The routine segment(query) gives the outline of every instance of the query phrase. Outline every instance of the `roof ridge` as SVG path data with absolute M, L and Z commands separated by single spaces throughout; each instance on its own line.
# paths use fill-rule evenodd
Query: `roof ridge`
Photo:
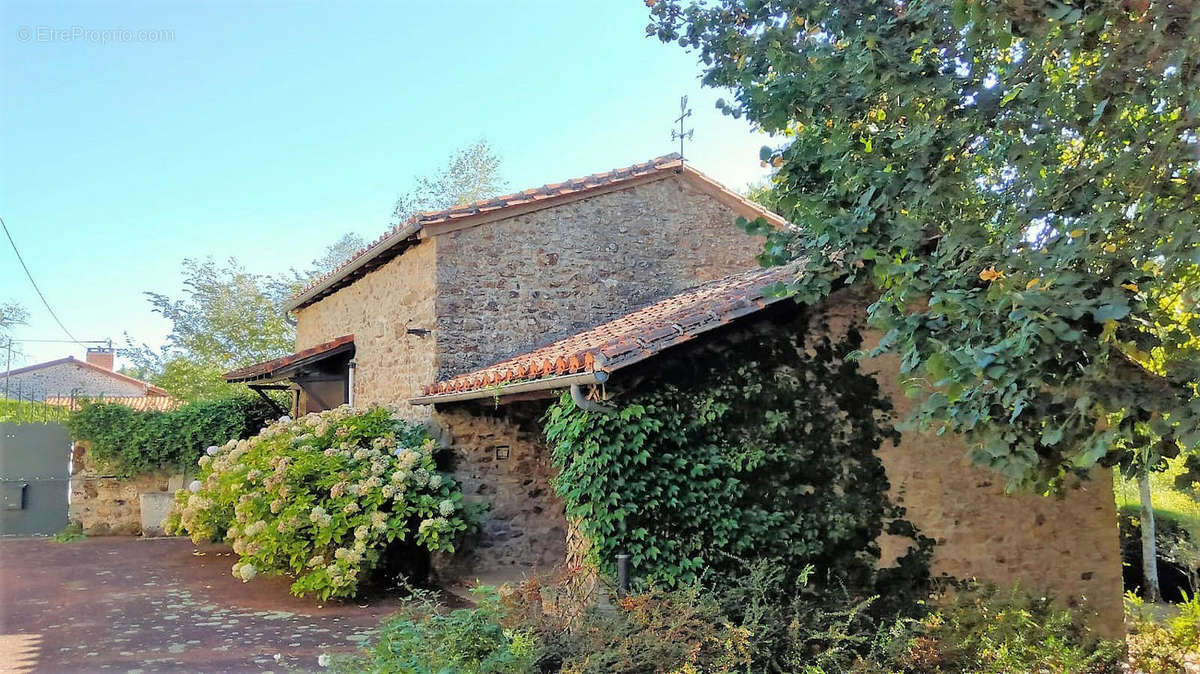
M 165 396 L 169 394 L 166 390 L 160 387 L 113 370 L 109 369 L 75 358 L 72 354 L 61 358 L 21 367 L 14 370 L 8 370 L 0 374 L 0 376 L 9 376 L 23 374 L 43 369 L 57 365 L 74 364 L 123 381 L 136 384 L 145 387 L 147 392 L 154 391 L 156 395 Z
M 560 195 L 554 193 L 578 185 L 572 191 L 580 191 L 619 180 L 635 177 L 673 167 L 677 162 L 682 166 L 681 156 L 677 153 L 669 153 L 646 161 L 611 170 L 602 174 L 592 174 L 555 183 L 549 183 L 519 191 L 478 200 L 465 204 L 437 210 L 420 212 L 393 226 L 383 234 L 351 255 L 332 270 L 317 277 L 292 296 L 290 303 L 295 301 L 346 270 L 358 259 L 376 249 L 386 241 L 406 229 L 478 214 L 486 207 L 495 210 Z

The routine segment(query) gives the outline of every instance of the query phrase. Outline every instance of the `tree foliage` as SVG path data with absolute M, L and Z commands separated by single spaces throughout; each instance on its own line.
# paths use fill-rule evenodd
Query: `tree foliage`
M 20 304 L 16 302 L 0 302 L 0 343 L 6 343 L 8 339 L 8 335 L 11 329 L 17 326 L 26 324 L 29 317 L 28 311 Z
M 501 174 L 501 158 L 486 139 L 480 139 L 457 150 L 451 155 L 446 165 L 434 174 L 418 177 L 413 187 L 397 199 L 393 215 L 395 222 L 402 223 L 422 212 L 446 209 L 498 195 L 506 189 L 506 183 Z
M 809 302 L 844 284 L 868 278 L 880 292 L 869 317 L 886 334 L 880 348 L 900 352 L 908 386 L 923 393 L 915 419 L 923 428 L 965 433 L 975 461 L 1004 473 L 1011 485 L 1053 486 L 1064 474 L 1116 461 L 1123 449 L 1153 446 L 1152 459 L 1200 444 L 1200 416 L 1195 349 L 1200 253 L 1200 144 L 1200 4 L 1170 0 L 1083 1 L 873 0 L 725 0 L 713 3 L 652 2 L 650 34 L 699 51 L 706 84 L 734 92 L 719 107 L 785 139 L 784 145 L 763 150 L 762 159 L 774 166 L 774 202 L 794 226 L 771 231 L 762 220 L 745 227 L 767 238 L 761 262 L 806 261 L 794 289 Z
M 296 295 L 316 279 L 335 270 L 368 245 L 362 236 L 352 232 L 348 232 L 335 242 L 327 246 L 323 254 L 312 261 L 307 269 L 292 268 L 276 277 L 268 279 L 267 286 L 268 294 L 281 303 Z
M 221 374 L 229 370 L 289 354 L 294 347 L 294 330 L 285 318 L 281 305 L 287 294 L 269 277 L 248 272 L 235 258 L 221 264 L 208 259 L 184 259 L 182 266 L 185 279 L 183 297 L 177 299 L 155 292 L 145 292 L 154 311 L 173 323 L 163 349 L 156 351 L 147 346 L 130 344 L 121 354 L 134 364 L 130 372 L 145 376 L 174 396 L 185 399 L 211 398 L 229 393 L 231 388 L 222 381 Z

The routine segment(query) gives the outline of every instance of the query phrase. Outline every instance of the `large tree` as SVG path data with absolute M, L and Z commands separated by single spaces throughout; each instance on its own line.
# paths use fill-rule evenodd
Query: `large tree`
M 322 255 L 311 262 L 308 268 L 302 270 L 294 268 L 269 279 L 266 285 L 268 295 L 281 305 L 298 293 L 319 277 L 335 270 L 366 246 L 366 242 L 360 235 L 351 232 L 345 234 L 333 244 L 328 245 Z
M 8 340 L 11 329 L 17 326 L 26 324 L 29 317 L 27 310 L 19 303 L 12 301 L 0 302 L 0 344 L 6 344 Z
M 506 189 L 506 183 L 501 174 L 502 160 L 487 140 L 480 139 L 454 151 L 443 167 L 431 174 L 418 177 L 411 188 L 398 197 L 394 210 L 393 217 L 398 224 L 422 212 L 444 209 L 469 203 L 498 195 Z
M 11 330 L 18 326 L 27 324 L 29 316 L 28 311 L 20 304 L 14 301 L 0 302 L 0 349 L 5 359 L 0 362 L 0 366 L 6 371 L 12 367 L 12 356 L 16 348 L 11 336 Z
M 648 0 L 653 18 L 648 33 L 699 51 L 705 84 L 733 91 L 718 107 L 784 139 L 760 157 L 774 166 L 774 201 L 794 226 L 772 231 L 765 222 L 747 223 L 747 230 L 767 236 L 763 263 L 805 260 L 805 270 L 792 286 L 803 299 L 816 300 L 845 284 L 868 278 L 879 291 L 869 319 L 886 334 L 880 348 L 900 353 L 907 385 L 923 395 L 915 420 L 925 429 L 963 433 L 975 462 L 1003 473 L 1013 487 L 1054 488 L 1068 476 L 1133 456 L 1144 471 L 1161 463 L 1161 458 L 1200 444 L 1197 358 L 1184 357 L 1200 327 L 1197 265 L 1200 261 L 1200 7 L 1191 0 L 1005 0 L 727 0 L 697 3 Z
M 154 311 L 172 322 L 172 328 L 163 347 L 157 351 L 145 345 L 130 345 L 121 353 L 134 364 L 129 373 L 145 377 L 178 397 L 186 399 L 206 398 L 227 393 L 230 389 L 220 377 L 223 372 L 290 353 L 294 345 L 294 333 L 279 305 L 285 295 L 279 292 L 275 279 L 246 271 L 237 260 L 231 259 L 222 264 L 209 258 L 199 260 L 185 259 L 182 264 L 185 279 L 183 297 L 175 299 L 154 291 L 145 293 Z

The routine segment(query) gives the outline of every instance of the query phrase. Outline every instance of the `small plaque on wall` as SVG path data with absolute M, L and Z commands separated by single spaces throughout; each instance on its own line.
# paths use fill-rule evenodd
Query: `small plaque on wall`
M 495 458 L 497 460 L 508 460 L 510 453 L 510 449 L 508 445 L 498 445 L 494 446 Z

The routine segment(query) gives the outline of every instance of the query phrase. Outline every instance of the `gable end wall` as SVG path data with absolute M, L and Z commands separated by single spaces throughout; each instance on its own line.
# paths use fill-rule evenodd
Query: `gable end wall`
M 733 226 L 738 213 L 681 177 L 670 174 L 662 179 L 438 236 L 437 261 L 439 378 L 469 371 L 591 327 L 698 284 L 757 266 L 755 258 L 763 243 Z
M 0 382 L 0 387 L 7 386 L 10 396 L 28 399 L 43 400 L 48 397 L 93 396 L 115 397 L 128 396 L 140 397 L 147 395 L 146 386 L 107 375 L 75 362 L 65 362 L 58 364 L 8 376 L 6 382 Z
M 437 243 L 435 239 L 424 241 L 349 285 L 322 299 L 297 311 L 297 351 L 302 350 L 347 334 L 354 334 L 356 368 L 355 377 L 355 406 L 362 407 L 374 404 L 401 405 L 413 419 L 427 419 L 431 413 L 430 407 L 409 406 L 406 401 L 418 393 L 421 385 L 432 381 L 436 373 L 436 332 L 421 336 L 406 333 L 408 328 L 432 330 L 436 327 L 434 308 L 435 251 Z

